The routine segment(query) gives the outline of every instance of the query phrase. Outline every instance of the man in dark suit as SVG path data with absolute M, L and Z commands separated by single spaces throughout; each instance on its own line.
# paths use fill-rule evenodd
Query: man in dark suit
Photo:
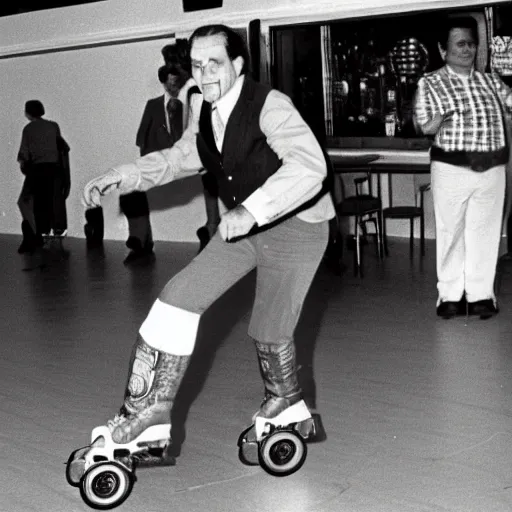
M 140 149 L 141 156 L 157 150 L 170 148 L 180 138 L 183 131 L 183 125 L 186 121 L 186 115 L 183 111 L 183 101 L 179 92 L 190 78 L 176 67 L 164 65 L 159 68 L 158 73 L 159 80 L 162 84 L 165 91 L 163 95 L 148 100 L 139 127 L 136 138 L 136 144 Z M 182 104 L 181 108 L 177 102 L 172 106 L 167 107 L 170 100 L 179 100 Z
M 147 101 L 136 137 L 136 144 L 139 148 L 141 157 L 152 152 L 170 148 L 179 140 L 188 123 L 189 104 L 192 94 L 200 92 L 192 79 L 186 65 L 177 59 L 168 61 L 158 69 L 158 78 L 164 89 L 164 94 Z M 132 250 L 125 260 L 125 264 L 153 255 L 153 243 L 149 213 L 149 207 L 146 192 L 135 192 L 120 197 L 120 206 L 129 223 L 129 237 L 126 245 Z M 218 205 L 218 194 L 216 182 L 210 175 L 203 175 L 203 183 L 207 217 L 207 225 L 198 229 L 197 234 L 200 240 L 200 251 L 206 245 L 215 232 L 220 221 L 220 215 Z
M 179 96 L 184 96 L 180 92 L 189 79 L 188 74 L 179 66 L 170 66 L 164 65 L 158 69 L 158 78 L 164 89 L 164 94 L 148 100 L 143 113 L 136 137 L 136 144 L 139 148 L 141 157 L 155 151 L 170 148 L 181 137 L 186 120 L 187 113 Z M 135 192 L 120 197 L 120 208 L 127 218 L 129 227 L 129 237 L 126 244 L 131 251 L 125 260 L 125 264 L 153 255 L 153 241 L 150 221 L 148 200 L 145 192 Z

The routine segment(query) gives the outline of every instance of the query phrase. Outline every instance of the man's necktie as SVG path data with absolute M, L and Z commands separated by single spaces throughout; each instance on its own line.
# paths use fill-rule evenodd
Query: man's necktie
M 216 106 L 212 107 L 212 126 L 215 139 L 217 146 L 221 146 L 223 141 L 224 131 L 225 127 L 220 115 Z
M 174 98 L 170 98 L 166 105 L 167 115 L 168 113 L 169 130 L 171 138 L 173 144 L 180 139 L 183 133 L 183 106 L 181 101 Z

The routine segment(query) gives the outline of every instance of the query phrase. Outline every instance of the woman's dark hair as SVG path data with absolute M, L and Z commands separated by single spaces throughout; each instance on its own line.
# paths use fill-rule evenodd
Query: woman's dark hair
M 471 16 L 455 16 L 446 18 L 440 27 L 438 34 L 438 42 L 442 50 L 446 50 L 451 30 L 457 28 L 462 28 L 469 29 L 474 40 L 477 45 L 479 44 L 478 25 L 477 20 Z
M 31 116 L 31 117 L 38 118 L 42 117 L 45 113 L 45 110 L 43 104 L 38 100 L 30 100 L 25 103 L 25 113 Z
M 250 72 L 250 62 L 249 53 L 245 42 L 242 36 L 234 30 L 222 24 L 214 24 L 200 27 L 193 32 L 189 39 L 189 48 L 191 48 L 195 39 L 205 37 L 217 35 L 222 35 L 225 40 L 226 51 L 231 61 L 240 56 L 242 57 L 244 62 L 242 67 L 241 74 L 245 74 Z

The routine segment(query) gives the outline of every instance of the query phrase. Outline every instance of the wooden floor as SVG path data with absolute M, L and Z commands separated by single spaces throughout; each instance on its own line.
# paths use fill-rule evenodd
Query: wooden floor
M 132 495 L 116 510 L 133 512 L 416 512 L 420 511 L 511 512 L 512 506 L 512 268 L 501 268 L 499 281 L 501 313 L 487 322 L 474 318 L 445 321 L 435 318 L 435 247 L 430 241 L 423 264 L 408 261 L 407 244 L 394 240 L 387 262 L 380 265 L 372 254 L 367 257 L 365 279 L 353 278 L 348 254 L 349 271 L 339 278 L 322 266 L 310 294 L 297 333 L 302 381 L 309 401 L 321 415 L 328 440 L 310 445 L 307 461 L 300 471 L 283 479 L 270 476 L 260 468 L 241 465 L 235 442 L 262 398 L 262 388 L 253 347 L 246 333 L 253 291 L 253 275 L 242 281 L 208 311 L 201 324 L 198 350 L 181 389 L 174 416 L 178 440 L 183 442 L 176 467 L 140 470 Z M 88 443 L 91 429 L 111 418 L 121 404 L 129 355 L 139 326 L 164 283 L 196 254 L 196 244 L 157 243 L 155 263 L 128 269 L 121 264 L 126 251 L 122 242 L 106 242 L 103 251 L 87 252 L 84 240 L 66 239 L 66 255 L 54 248 L 43 255 L 25 258 L 16 252 L 21 237 L 1 234 L 0 397 L 0 510 L 7 512 L 70 512 L 90 510 L 65 479 L 65 463 L 71 451 Z

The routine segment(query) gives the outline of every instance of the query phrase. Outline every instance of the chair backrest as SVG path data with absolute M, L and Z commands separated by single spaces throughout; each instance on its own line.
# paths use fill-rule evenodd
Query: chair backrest
M 364 176 L 355 177 L 354 181 L 356 193 L 357 197 L 364 194 L 372 195 L 373 190 L 372 183 L 372 175 L 370 171 L 366 171 Z
M 342 172 L 337 172 L 335 166 L 325 150 L 324 154 L 327 164 L 327 180 L 334 204 L 338 204 L 347 196 L 364 194 L 373 195 L 373 188 L 374 186 L 372 178 L 375 176 L 372 174 L 371 163 L 364 162 L 360 165 L 355 164 L 353 167 L 344 167 Z M 348 180 L 352 174 L 357 176 L 352 180 L 355 186 L 353 193 L 351 189 L 347 194 L 346 185 L 343 179 L 344 174 Z

